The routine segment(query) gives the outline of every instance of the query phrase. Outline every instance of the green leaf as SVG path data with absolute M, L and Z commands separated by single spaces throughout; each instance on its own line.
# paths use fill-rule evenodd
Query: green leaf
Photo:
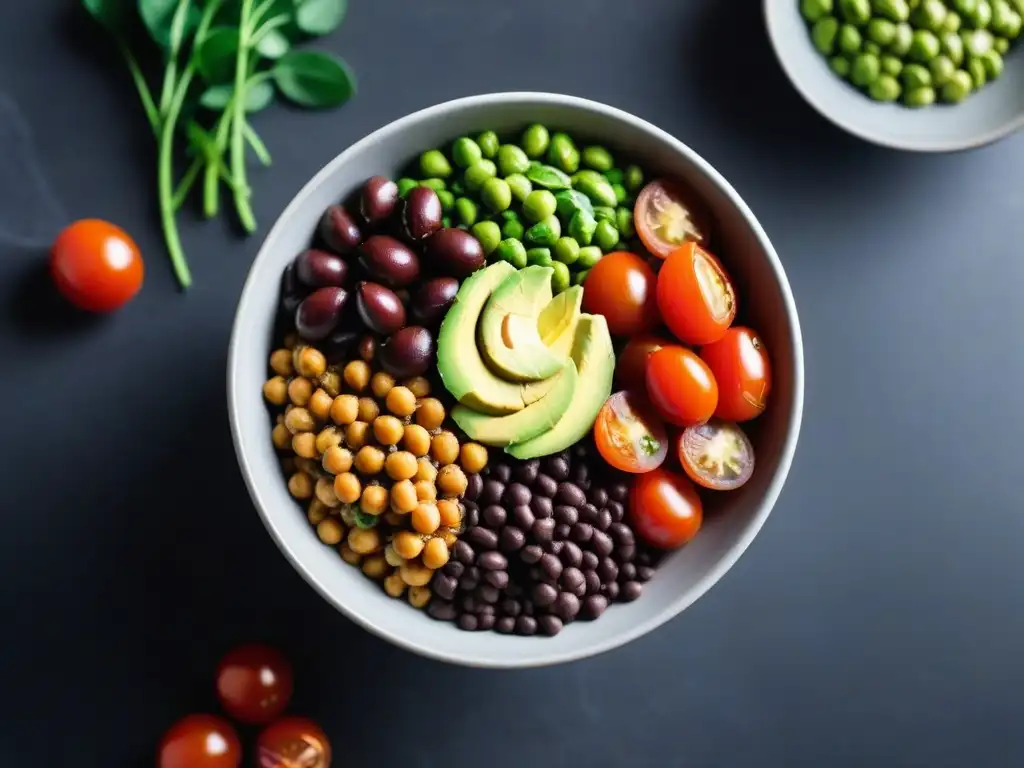
M 234 77 L 239 46 L 239 33 L 237 28 L 224 26 L 211 29 L 204 39 L 197 55 L 197 63 L 200 74 L 208 84 L 217 84 L 230 82 Z
M 347 0 L 301 0 L 296 11 L 296 22 L 299 29 L 310 35 L 319 36 L 328 34 L 336 29 L 342 23 L 347 11 Z
M 326 53 L 311 51 L 293 51 L 280 59 L 271 71 L 278 88 L 285 97 L 299 105 L 312 108 L 326 108 L 339 106 L 357 92 L 355 76 L 344 61 Z
M 247 84 L 245 91 L 245 112 L 257 112 L 267 107 L 273 100 L 275 94 L 274 89 L 269 81 L 262 79 Z M 226 109 L 231 100 L 234 90 L 233 86 L 228 84 L 210 86 L 200 97 L 200 104 L 208 110 L 220 112 Z
M 83 7 L 98 21 L 111 32 L 119 32 L 128 28 L 135 17 L 135 2 L 131 0 L 82 0 Z
M 273 60 L 281 57 L 287 53 L 291 48 L 291 44 L 287 36 L 279 29 L 274 29 L 262 34 L 260 39 L 256 46 L 256 50 L 262 57 Z
M 151 36 L 158 45 L 166 49 L 173 49 L 171 35 L 174 16 L 179 4 L 184 3 L 188 6 L 185 23 L 182 33 L 182 38 L 186 37 L 198 24 L 201 17 L 201 11 L 193 0 L 138 0 L 138 12 Z M 177 43 L 181 42 L 180 38 Z

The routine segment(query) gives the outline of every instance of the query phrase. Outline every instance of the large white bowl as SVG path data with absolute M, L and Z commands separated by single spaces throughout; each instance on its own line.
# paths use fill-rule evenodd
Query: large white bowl
M 488 667 L 526 667 L 569 661 L 606 651 L 647 633 L 678 614 L 710 588 L 740 557 L 766 520 L 784 484 L 796 447 L 802 412 L 804 383 L 802 340 L 794 301 L 782 266 L 760 224 L 729 184 L 704 159 L 669 134 L 625 112 L 587 100 L 544 93 L 502 93 L 459 99 L 416 112 L 381 128 L 338 155 L 299 192 L 272 228 L 248 275 L 238 306 L 230 345 L 227 381 L 230 419 L 238 460 L 257 510 L 285 556 L 320 594 L 361 626 L 406 649 L 449 662 Z M 709 505 L 703 530 L 691 544 L 667 558 L 638 601 L 611 607 L 598 621 L 573 623 L 554 638 L 464 632 L 386 596 L 380 588 L 341 560 L 336 550 L 322 544 L 286 488 L 270 438 L 271 422 L 262 398 L 281 274 L 287 263 L 308 245 L 322 212 L 375 174 L 395 174 L 423 150 L 484 129 L 515 130 L 538 121 L 629 153 L 659 175 L 685 178 L 707 199 L 717 218 L 718 250 L 740 290 L 742 318 L 761 331 L 772 357 L 775 377 L 771 404 L 753 430 L 758 462 L 753 478 L 741 491 L 722 496 Z
M 918 109 L 876 102 L 832 72 L 827 61 L 813 46 L 808 26 L 799 10 L 799 0 L 764 0 L 764 11 L 768 34 L 782 68 L 797 90 L 811 106 L 836 125 L 852 134 L 871 142 L 896 149 L 926 152 L 946 152 L 982 146 L 1004 137 L 1024 126 L 1024 57 L 1014 49 L 1005 58 L 1005 70 L 1002 76 L 957 105 L 940 105 Z

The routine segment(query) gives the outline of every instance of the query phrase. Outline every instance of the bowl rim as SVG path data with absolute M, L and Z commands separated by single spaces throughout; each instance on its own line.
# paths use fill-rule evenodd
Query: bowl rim
M 276 220 L 252 262 L 237 305 L 230 338 L 227 365 L 228 416 L 237 460 L 250 496 L 267 530 L 293 568 L 330 604 L 362 628 L 403 649 L 439 661 L 480 668 L 532 668 L 549 666 L 596 656 L 629 643 L 668 622 L 700 598 L 730 570 L 758 534 L 778 499 L 791 467 L 801 427 L 804 399 L 804 359 L 801 329 L 793 295 L 781 262 L 762 226 L 732 186 L 698 153 L 665 131 L 624 110 L 584 98 L 547 92 L 512 91 L 471 95 L 442 102 L 405 115 L 367 134 L 334 157 L 299 190 Z M 256 263 L 265 257 L 267 247 L 317 188 L 353 157 L 383 138 L 406 130 L 427 118 L 463 108 L 497 106 L 520 102 L 558 106 L 594 113 L 628 124 L 679 153 L 722 192 L 747 222 L 762 248 L 777 281 L 783 304 L 792 352 L 793 405 L 789 416 L 776 471 L 759 503 L 756 513 L 737 540 L 705 575 L 660 612 L 618 634 L 572 650 L 539 655 L 526 661 L 511 657 L 462 658 L 437 649 L 410 635 L 396 635 L 378 626 L 371 617 L 351 609 L 345 601 L 336 598 L 329 586 L 318 581 L 295 554 L 267 508 L 241 435 L 241 415 L 235 392 L 243 383 L 235 376 L 239 358 L 246 339 L 244 318 L 250 316 Z
M 770 9 L 778 0 L 763 0 L 762 9 L 765 24 L 773 52 L 791 85 L 816 112 L 838 128 L 867 142 L 892 149 L 920 153 L 954 153 L 983 147 L 1010 136 L 1024 127 L 1024 112 L 996 128 L 963 140 L 923 145 L 897 139 L 889 139 L 861 128 L 855 123 L 841 118 L 825 109 L 811 92 L 801 83 L 783 50 L 783 44 L 774 23 Z M 789 0 L 795 4 L 798 0 Z

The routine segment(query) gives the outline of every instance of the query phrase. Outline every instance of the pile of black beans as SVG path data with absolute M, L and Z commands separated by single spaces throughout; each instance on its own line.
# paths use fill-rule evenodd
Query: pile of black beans
M 522 461 L 509 458 L 493 461 L 484 474 L 472 477 L 465 498 L 467 528 L 454 547 L 452 560 L 432 577 L 433 598 L 427 613 L 437 620 L 452 621 L 467 631 L 492 630 L 506 634 L 554 636 L 572 621 L 597 619 L 613 601 L 629 602 L 641 596 L 644 582 L 652 578 L 660 555 L 638 542 L 625 517 L 629 486 L 626 476 L 607 466 L 590 443 L 581 443 L 566 451 L 541 459 Z

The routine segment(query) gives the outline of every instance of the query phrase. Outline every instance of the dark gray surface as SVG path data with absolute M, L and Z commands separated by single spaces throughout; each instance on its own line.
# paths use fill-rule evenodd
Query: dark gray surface
M 262 233 L 307 178 L 349 143 L 403 113 L 449 98 L 492 90 L 552 90 L 598 99 L 633 112 L 676 134 L 713 163 L 750 203 L 785 263 L 802 318 L 807 366 L 806 414 L 796 461 L 776 511 L 753 546 L 721 584 L 674 622 L 624 649 L 568 667 L 513 673 L 466 670 L 414 658 L 358 630 L 327 606 L 291 569 L 260 526 L 236 471 L 224 404 L 225 351 L 234 304 L 260 237 L 239 241 L 227 224 L 184 220 L 183 233 L 197 284 L 187 296 L 175 292 L 155 217 L 155 152 L 129 81 L 92 27 L 74 26 L 64 1 L 6 2 L 0 12 L 0 87 L 4 137 L 12 132 L 10 104 L 25 123 L 53 196 L 69 217 L 100 216 L 126 226 L 147 254 L 147 283 L 139 299 L 117 316 L 90 323 L 56 311 L 37 275 L 44 248 L 1 247 L 4 493 L 0 511 L 0 764 L 147 766 L 163 728 L 190 710 L 212 708 L 211 676 L 218 657 L 236 642 L 260 638 L 281 645 L 295 661 L 299 681 L 294 710 L 320 719 L 339 749 L 338 765 L 475 766 L 1011 766 L 1024 762 L 1019 716 L 1024 667 L 1020 406 L 1024 207 L 1022 137 L 956 156 L 909 156 L 876 149 L 842 135 L 814 114 L 786 84 L 767 47 L 754 0 L 530 0 L 470 3 L 465 0 L 353 0 L 348 23 L 324 44 L 347 57 L 360 77 L 361 95 L 343 110 L 320 115 L 274 108 L 254 120 L 274 155 L 274 167 L 251 174 Z M 9 172 L 0 185 L 0 216 L 26 210 L 25 186 Z M 47 242 L 60 221 L 44 198 L 30 207 Z

